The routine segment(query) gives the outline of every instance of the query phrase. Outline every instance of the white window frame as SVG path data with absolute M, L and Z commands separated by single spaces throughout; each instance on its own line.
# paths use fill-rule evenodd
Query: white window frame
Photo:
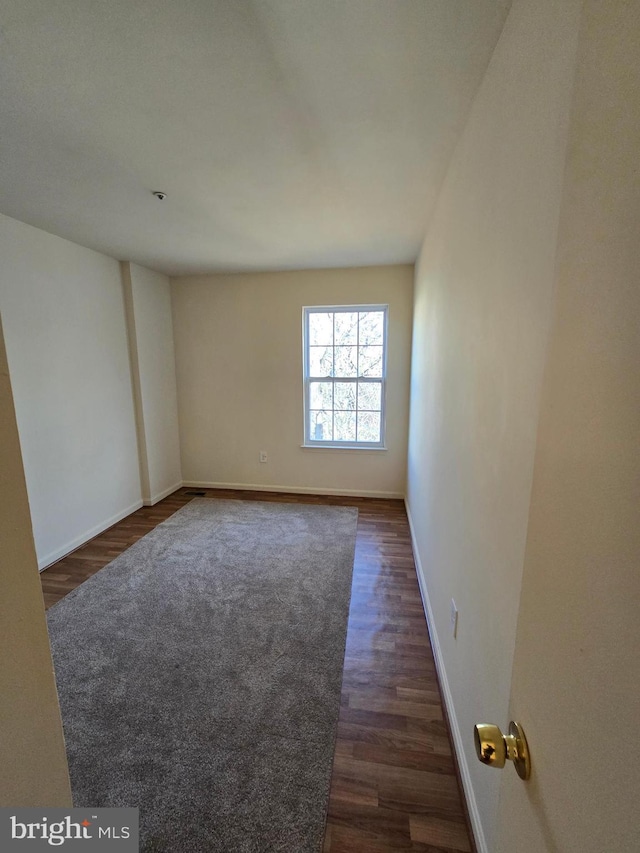
M 303 447 L 310 448 L 372 450 L 386 450 L 386 394 L 388 335 L 388 304 L 367 304 L 359 305 L 304 306 L 302 319 L 303 329 L 303 380 L 304 390 L 303 413 Z M 366 378 L 361 377 L 309 376 L 309 316 L 313 313 L 328 313 L 371 312 L 384 312 L 382 376 Z M 369 382 L 381 384 L 380 442 L 340 441 L 313 440 L 310 435 L 309 419 L 310 403 L 310 385 L 311 381 L 349 382 Z M 356 412 L 357 408 L 357 394 L 356 396 Z

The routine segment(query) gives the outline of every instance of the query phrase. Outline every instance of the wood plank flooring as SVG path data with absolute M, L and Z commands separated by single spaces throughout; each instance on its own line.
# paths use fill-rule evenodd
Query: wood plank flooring
M 353 583 L 339 720 L 326 831 L 323 853 L 386 853 L 400 850 L 415 853 L 475 853 L 455 765 L 417 580 L 405 510 L 402 501 L 227 490 L 202 490 L 207 497 L 357 506 L 359 513 Z M 52 605 L 189 501 L 191 489 L 183 488 L 153 507 L 142 508 L 44 571 L 41 576 L 46 607 Z

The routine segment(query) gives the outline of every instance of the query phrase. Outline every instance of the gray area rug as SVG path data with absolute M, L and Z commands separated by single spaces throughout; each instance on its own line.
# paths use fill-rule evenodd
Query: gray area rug
M 355 508 L 203 499 L 192 501 L 47 612 L 65 731 L 75 806 L 140 806 L 141 851 L 193 851 L 317 853 L 322 845 L 339 705 L 357 521 Z

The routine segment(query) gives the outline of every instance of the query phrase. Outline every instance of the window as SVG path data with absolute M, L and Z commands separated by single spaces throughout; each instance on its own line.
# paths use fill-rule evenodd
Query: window
M 387 305 L 306 307 L 303 315 L 305 421 L 304 446 L 384 448 L 384 424 L 387 334 Z

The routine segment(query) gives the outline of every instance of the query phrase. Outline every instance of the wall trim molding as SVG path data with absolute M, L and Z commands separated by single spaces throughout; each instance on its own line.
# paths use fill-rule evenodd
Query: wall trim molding
M 142 507 L 143 503 L 141 498 L 128 507 L 106 520 L 94 526 L 59 548 L 38 559 L 38 568 L 40 572 L 47 568 L 59 560 L 76 550 L 91 539 Z
M 143 501 L 143 506 L 152 506 L 173 493 L 183 486 L 182 479 L 169 487 L 151 496 L 151 498 Z
M 292 486 L 237 483 L 225 483 L 205 481 L 185 480 L 176 483 L 153 496 L 151 500 L 140 499 L 115 515 L 91 528 L 59 548 L 38 559 L 38 568 L 40 572 L 44 570 L 79 548 L 90 540 L 143 506 L 153 506 L 182 487 L 274 492 L 361 497 L 370 497 L 388 499 L 404 499 L 404 494 L 400 492 L 365 490 L 354 490 Z
M 226 489 L 273 492 L 344 496 L 384 498 L 389 499 L 404 499 L 404 493 L 400 492 L 348 489 L 340 489 L 316 487 L 292 486 L 273 484 L 227 483 L 206 481 L 184 480 L 182 486 L 196 488 Z
M 466 757 L 463 747 L 463 739 L 457 717 L 436 628 L 434 616 L 427 590 L 426 578 L 421 562 L 415 535 L 415 530 L 407 497 L 404 500 L 410 531 L 412 546 L 421 596 L 443 699 L 445 704 L 461 779 L 472 829 L 478 853 L 489 853 Z

